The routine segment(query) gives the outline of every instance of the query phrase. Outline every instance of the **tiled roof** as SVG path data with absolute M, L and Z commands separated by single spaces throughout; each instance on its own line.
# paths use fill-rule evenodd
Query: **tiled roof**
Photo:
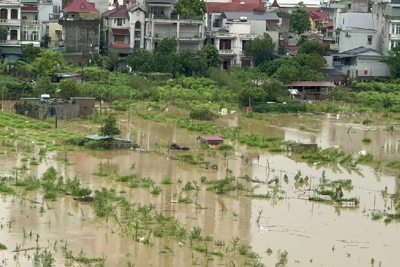
M 115 48 L 130 48 L 130 45 L 128 44 L 116 43 L 114 43 L 110 45 L 110 47 Z
M 335 84 L 331 82 L 326 82 L 312 81 L 294 81 L 293 83 L 292 81 L 292 86 L 295 87 L 335 87 Z
M 255 10 L 260 11 L 264 11 L 265 9 L 263 4 L 250 4 L 230 3 L 226 3 L 210 2 L 206 2 L 206 7 L 207 13 L 213 13 L 234 12 L 252 12 Z
M 36 6 L 22 6 L 21 9 L 21 11 L 38 11 L 38 7 Z
M 112 28 L 111 30 L 113 35 L 130 35 L 130 30 L 127 28 Z
M 230 1 L 233 3 L 237 3 L 241 4 L 239 3 L 244 2 L 246 4 L 258 4 L 262 3 L 261 0 L 234 0 Z
M 102 15 L 103 17 L 116 18 L 129 18 L 128 9 L 126 5 L 121 5 L 123 6 L 120 6 L 111 10 L 109 10 L 103 13 Z
M 322 27 L 322 29 L 334 28 L 333 27 L 333 21 L 329 21 L 329 22 L 324 24 Z
M 85 13 L 99 13 L 99 12 L 95 7 L 95 3 L 88 2 L 85 0 L 76 0 L 73 2 L 68 2 L 67 7 L 62 10 L 62 11 L 66 12 Z

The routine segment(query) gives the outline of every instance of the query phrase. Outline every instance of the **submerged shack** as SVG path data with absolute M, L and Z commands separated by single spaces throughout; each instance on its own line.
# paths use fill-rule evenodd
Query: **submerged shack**
M 109 136 L 104 136 L 96 134 L 94 135 L 85 136 L 85 139 L 90 142 L 99 142 L 104 149 L 126 149 L 138 147 L 134 142 L 124 138 Z
M 217 146 L 224 143 L 222 142 L 224 141 L 221 137 L 214 135 L 205 135 L 197 137 L 197 142 L 201 144 L 206 144 L 214 146 Z

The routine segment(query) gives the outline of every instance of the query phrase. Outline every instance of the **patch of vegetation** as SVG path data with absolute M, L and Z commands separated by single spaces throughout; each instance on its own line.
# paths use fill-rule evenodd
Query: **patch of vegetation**
M 372 141 L 370 138 L 366 137 L 362 139 L 362 142 L 367 143 L 373 142 Z
M 0 244 L 0 250 L 7 250 L 7 249 L 6 245 L 5 245 L 1 243 Z

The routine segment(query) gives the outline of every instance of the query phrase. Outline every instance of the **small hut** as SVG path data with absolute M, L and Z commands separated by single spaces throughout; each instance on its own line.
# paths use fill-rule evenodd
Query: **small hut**
M 85 136 L 85 139 L 88 141 L 100 142 L 104 142 L 104 148 L 109 149 L 125 149 L 134 148 L 138 146 L 131 141 L 127 139 L 117 137 L 107 136 L 103 136 L 96 134 L 94 135 Z
M 223 144 L 223 139 L 221 137 L 214 135 L 205 135 L 203 136 L 199 136 L 197 139 L 198 143 L 202 144 L 206 144 L 210 145 L 217 146 L 221 144 Z

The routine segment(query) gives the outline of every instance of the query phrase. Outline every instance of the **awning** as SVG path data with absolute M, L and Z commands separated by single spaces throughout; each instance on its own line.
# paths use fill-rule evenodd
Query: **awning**
M 9 54 L 16 55 L 22 55 L 22 48 L 20 47 L 6 46 L 2 46 L 1 48 L 2 54 L 7 55 L 11 55 Z
M 130 35 L 130 30 L 128 29 L 112 29 L 112 34 L 115 35 Z

